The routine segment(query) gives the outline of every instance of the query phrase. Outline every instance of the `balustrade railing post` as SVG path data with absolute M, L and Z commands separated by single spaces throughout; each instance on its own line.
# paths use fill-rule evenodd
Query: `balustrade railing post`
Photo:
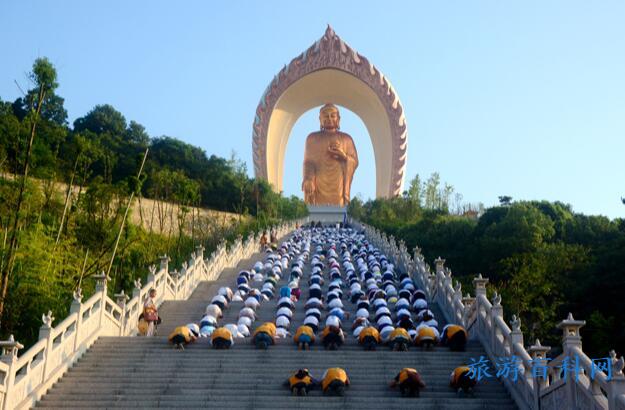
M 167 280 L 167 276 L 169 273 L 169 263 L 170 259 L 166 254 L 159 258 L 160 266 L 160 271 L 164 272 L 163 280 L 162 278 L 161 283 L 161 289 L 156 289 L 156 284 L 155 281 L 153 286 L 157 291 L 157 295 L 161 294 L 160 295 L 161 300 L 164 300 L 166 293 Z
M 165 270 L 163 271 L 168 272 L 168 264 L 170 260 L 170 259 L 166 254 L 162 256 L 159 259 L 160 267 L 159 265 L 160 270 Z
M 523 346 L 524 344 L 524 338 L 523 334 L 521 330 L 521 320 L 517 315 L 513 315 L 510 324 L 511 328 L 510 339 L 510 356 L 515 355 L 514 346 L 518 345 Z M 519 369 L 519 374 L 523 371 L 521 362 L 516 365 Z
M 204 246 L 200 244 L 195 247 L 195 251 L 196 257 L 203 261 L 204 258 L 204 250 L 205 250 Z
M 122 289 L 120 293 L 114 295 L 116 299 L 116 302 L 121 309 L 120 325 L 119 336 L 126 336 L 126 330 L 125 332 L 127 322 L 126 317 L 126 305 L 129 298 Z
M 142 309 L 141 296 L 141 291 L 142 287 L 141 284 L 141 280 L 142 279 L 138 278 L 134 281 L 134 286 L 132 294 L 133 299 L 134 298 L 136 297 L 139 303 L 139 305 Z
M 609 354 L 612 368 L 612 379 L 609 381 L 608 398 L 609 409 L 617 408 L 617 400 L 620 395 L 625 395 L 625 376 L 623 372 L 623 369 L 625 365 L 625 361 L 623 356 L 617 359 L 615 350 L 611 350 Z
M 534 368 L 538 367 L 542 369 L 546 369 L 548 365 L 547 353 L 552 349 L 548 346 L 542 346 L 539 340 L 536 338 L 535 344 L 529 347 L 528 352 L 532 359 L 532 364 Z M 533 385 L 533 401 L 535 409 L 540 409 L 540 398 L 541 390 L 547 387 L 548 378 L 545 374 L 541 375 L 533 374 L 531 378 Z
M 435 271 L 437 272 L 441 271 L 444 272 L 444 269 L 445 259 L 443 259 L 439 256 L 434 262 L 435 262 Z
M 491 314 L 491 319 L 492 327 L 491 331 L 490 340 L 491 351 L 494 355 L 498 356 L 502 356 L 504 352 L 498 351 L 497 348 L 498 344 L 497 335 L 497 329 L 496 325 L 497 321 L 496 318 L 503 318 L 503 308 L 501 304 L 501 296 L 495 291 L 492 301 Z
M 148 285 L 148 291 L 151 287 L 152 288 L 156 289 L 156 266 L 154 265 L 150 265 L 148 269 L 150 271 L 149 272 L 147 276 L 147 280 L 146 285 Z
M 462 302 L 462 286 L 460 282 L 456 281 L 454 288 L 454 292 L 452 298 L 452 302 L 453 318 L 454 322 L 461 322 L 463 318 L 464 310 L 460 311 L 456 310 L 457 306 Z
M 94 275 L 93 277 L 96 281 L 96 285 L 95 289 L 100 298 L 100 308 L 98 322 L 98 329 L 101 331 L 103 323 L 105 311 L 106 311 L 107 285 L 109 278 L 105 272 L 102 272 L 98 275 Z
M 178 296 L 179 280 L 181 275 L 180 274 L 175 268 L 174 270 L 170 275 L 172 279 L 173 283 L 174 293 L 173 298 L 174 300 L 178 300 Z
M 191 263 L 183 262 L 178 282 L 178 298 L 183 300 L 187 298 L 189 282 L 192 278 L 191 277 L 192 274 L 190 270 Z M 182 295 L 180 292 L 180 287 L 182 291 Z
M 425 264 L 425 277 L 428 278 L 429 289 L 428 290 L 430 299 L 434 301 L 438 296 L 438 286 L 437 277 L 435 273 L 436 272 L 432 272 L 429 264 Z
M 483 319 L 480 313 L 481 304 L 481 300 L 480 296 L 486 296 L 487 292 L 486 290 L 486 286 L 489 281 L 488 277 L 484 279 L 481 273 L 473 279 L 475 298 L 477 317 L 477 327 L 476 329 L 480 340 L 484 340 L 483 329 L 484 328 Z
M 470 313 L 472 308 L 473 303 L 475 302 L 475 298 L 471 297 L 469 293 L 465 293 L 467 294 L 462 298 L 462 302 L 464 306 L 463 319 L 463 324 L 462 324 L 468 331 L 470 317 Z
M 70 314 L 76 313 L 77 316 L 76 321 L 74 336 L 73 346 L 72 351 L 75 352 L 78 348 L 81 339 L 82 329 L 83 312 L 82 305 L 82 290 L 79 286 L 73 293 L 73 300 L 70 306 Z
M 11 397 L 16 374 L 15 364 L 17 360 L 17 356 L 18 350 L 23 348 L 24 346 L 15 340 L 13 335 L 10 335 L 7 341 L 0 341 L 0 348 L 2 351 L 0 358 L 1 361 L 8 365 L 8 373 L 5 377 L 5 393 L 3 403 L 3 410 L 8 410 L 13 408 L 12 397 Z
M 52 312 L 49 310 L 47 314 L 42 314 L 42 321 L 43 323 L 39 330 L 39 335 L 38 340 L 46 340 L 46 347 L 45 351 L 43 367 L 43 371 L 41 377 L 41 383 L 47 379 L 49 368 L 50 356 L 53 350 L 52 323 L 55 319 L 52 315 Z
M 562 329 L 562 337 L 563 355 L 569 358 L 569 360 L 575 360 L 573 356 L 574 348 L 582 349 L 582 342 L 580 333 L 580 329 L 587 323 L 584 321 L 575 320 L 570 312 L 568 317 L 557 325 L 557 328 Z M 571 376 L 567 374 L 568 380 L 565 380 L 567 392 L 567 403 L 563 403 L 563 407 L 568 408 L 576 408 L 576 385 L 575 380 L 571 380 Z

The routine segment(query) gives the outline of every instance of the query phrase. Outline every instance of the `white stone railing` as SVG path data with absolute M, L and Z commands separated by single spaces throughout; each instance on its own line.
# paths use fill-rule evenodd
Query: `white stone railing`
M 208 258 L 204 259 L 204 248 L 198 245 L 188 261 L 183 263 L 180 271 L 169 272 L 167 255 L 160 258 L 160 268 L 151 265 L 146 284 L 142 286 L 140 280 L 136 279 L 131 298 L 123 292 L 115 295 L 115 302 L 107 294 L 107 276 L 102 274 L 94 277 L 97 281 L 95 294 L 83 303 L 80 289 L 75 293 L 68 317 L 54 327 L 50 326 L 54 319 L 51 312 L 42 317 L 43 325 L 40 329 L 39 341 L 27 351 L 18 357 L 18 352 L 23 346 L 11 337 L 6 341 L 0 341 L 0 409 L 23 409 L 31 407 L 76 361 L 100 336 L 133 336 L 137 334 L 138 318 L 142 311 L 144 299 L 151 288 L 157 289 L 156 306 L 167 300 L 186 300 L 201 281 L 214 280 L 223 269 L 235 266 L 243 259 L 249 258 L 259 250 L 260 234 L 256 233 L 243 240 L 240 236 L 229 247 L 223 241 Z M 303 221 L 297 220 L 274 227 L 279 238 L 291 231 Z
M 571 314 L 557 326 L 562 332 L 563 353 L 555 358 L 547 359 L 550 347 L 541 345 L 539 340 L 526 349 L 524 343 L 520 320 L 513 315 L 510 328 L 503 318 L 503 309 L 500 296 L 495 292 L 491 302 L 487 298 L 486 286 L 489 280 L 480 274 L 473 280 L 475 297 L 471 297 L 468 293 L 463 297 L 460 282 L 453 283 L 451 270 L 444 266 L 445 261 L 439 257 L 435 261 L 435 269 L 433 273 L 417 246 L 414 250 L 414 255 L 410 255 L 402 240 L 398 244 L 393 236 L 389 237 L 375 228 L 352 220 L 351 224 L 364 232 L 372 243 L 386 254 L 402 270 L 410 273 L 418 286 L 425 292 L 429 299 L 437 303 L 448 322 L 463 325 L 469 332 L 471 338 L 479 340 L 484 347 L 492 363 L 496 363 L 499 359 L 517 357 L 519 369 L 519 379 L 515 382 L 507 378 L 501 379 L 519 407 L 525 409 L 610 409 L 625 410 L 625 377 L 623 373 L 624 361 L 623 356 L 617 359 L 614 351 L 610 351 L 611 380 L 605 372 L 596 369 L 593 375 L 593 362 L 583 351 L 579 330 L 586 322 L 574 320 Z M 571 377 L 564 381 L 561 376 L 562 361 L 567 358 L 573 364 L 578 357 L 580 370 L 578 379 Z M 533 366 L 547 366 L 547 380 L 533 376 Z

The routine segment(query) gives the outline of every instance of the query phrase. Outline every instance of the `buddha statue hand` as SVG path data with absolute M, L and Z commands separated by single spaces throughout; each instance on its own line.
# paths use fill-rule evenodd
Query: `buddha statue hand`
M 328 152 L 335 158 L 339 160 L 343 161 L 347 160 L 347 156 L 345 152 L 340 148 L 340 144 L 337 142 L 333 142 L 328 148 Z
M 303 181 L 302 185 L 302 189 L 304 192 L 306 197 L 309 198 L 314 198 L 314 196 L 316 189 L 316 185 L 313 179 L 311 178 Z

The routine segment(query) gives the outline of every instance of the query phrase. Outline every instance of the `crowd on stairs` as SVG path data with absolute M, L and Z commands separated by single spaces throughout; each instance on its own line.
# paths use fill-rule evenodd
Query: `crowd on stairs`
M 228 287 L 221 287 L 206 308 L 205 314 L 198 322 L 178 327 L 169 335 L 169 341 L 180 349 L 199 338 L 209 338 L 214 349 L 230 349 L 236 341 L 248 338 L 257 349 L 268 349 L 279 339 L 292 338 L 298 349 L 307 350 L 318 340 L 326 350 L 338 350 L 345 343 L 347 331 L 366 350 L 375 350 L 382 345 L 397 351 L 407 351 L 412 345 L 427 350 L 438 344 L 446 345 L 453 350 L 463 350 L 468 338 L 466 330 L 459 325 L 448 324 L 439 331 L 439 324 L 428 304 L 425 293 L 418 287 L 407 272 L 399 272 L 388 258 L 378 249 L 368 242 L 363 234 L 350 228 L 318 227 L 301 227 L 278 247 L 265 249 L 263 260 L 256 261 L 250 270 L 243 270 L 237 275 L 235 291 Z M 324 393 L 342 395 L 351 382 L 345 370 L 337 367 L 328 369 L 317 381 L 307 369 L 297 369 L 285 383 L 295 395 L 306 395 L 315 386 L 319 385 Z M 427 387 L 422 376 L 415 368 L 402 368 L 388 385 L 392 388 L 398 387 L 402 395 L 419 396 L 419 390 Z M 475 381 L 470 367 L 463 365 L 451 370 L 450 386 L 460 393 L 472 393 Z M 275 319 L 256 326 L 259 308 L 275 299 Z M 237 323 L 221 323 L 232 302 L 238 302 L 242 306 L 236 316 Z M 305 313 L 301 325 L 292 331 L 296 307 L 303 304 Z M 306 301 L 301 299 L 307 287 Z M 351 317 L 351 325 L 346 324 Z

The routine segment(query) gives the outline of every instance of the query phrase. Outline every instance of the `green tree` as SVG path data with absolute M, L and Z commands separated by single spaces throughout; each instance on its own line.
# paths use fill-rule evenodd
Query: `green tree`
M 20 227 L 21 212 L 24 199 L 24 195 L 31 157 L 33 144 L 35 139 L 39 118 L 46 96 L 59 85 L 56 81 L 57 75 L 56 71 L 54 67 L 47 58 L 38 58 L 33 65 L 33 70 L 30 77 L 37 91 L 37 96 L 36 103 L 31 106 L 31 111 L 24 120 L 30 124 L 30 134 L 25 151 L 24 160 L 22 169 L 19 189 L 10 236 L 8 248 L 2 253 L 0 295 L 0 319 L 3 314 L 7 292 L 9 285 L 9 278 L 13 271 L 15 260 L 15 256 L 19 243 L 19 236 L 18 231 Z
M 512 201 L 512 197 L 510 196 L 505 195 L 503 196 L 499 196 L 498 198 L 501 206 L 510 206 Z
M 427 181 L 424 186 L 425 198 L 424 207 L 430 209 L 438 209 L 440 204 L 439 188 L 440 182 L 440 175 L 436 172 L 434 172 Z
M 409 188 L 407 191 L 407 195 L 408 201 L 412 204 L 417 208 L 421 208 L 423 200 L 423 194 L 424 196 L 422 184 L 420 178 L 417 173 L 414 178 L 410 181 Z

